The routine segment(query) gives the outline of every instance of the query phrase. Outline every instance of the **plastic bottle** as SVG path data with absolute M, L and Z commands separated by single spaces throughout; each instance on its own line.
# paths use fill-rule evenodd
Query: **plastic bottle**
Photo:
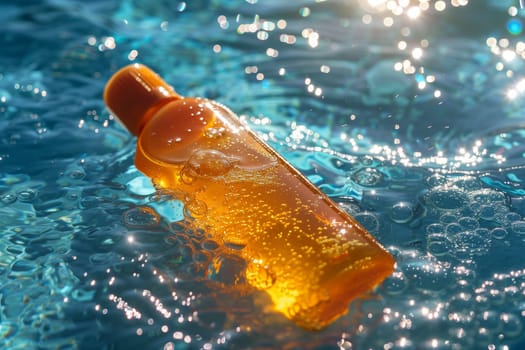
M 133 64 L 118 71 L 107 83 L 104 96 L 107 106 L 138 139 L 135 162 L 138 169 L 151 178 L 156 187 L 168 190 L 183 202 L 196 227 L 206 230 L 223 248 L 241 256 L 246 261 L 245 280 L 251 285 L 268 293 L 276 309 L 303 328 L 314 330 L 321 329 L 346 312 L 350 301 L 374 287 L 393 272 L 394 258 L 356 221 L 341 209 L 242 123 L 234 113 L 219 103 L 201 98 L 182 98 L 155 73 L 143 65 Z

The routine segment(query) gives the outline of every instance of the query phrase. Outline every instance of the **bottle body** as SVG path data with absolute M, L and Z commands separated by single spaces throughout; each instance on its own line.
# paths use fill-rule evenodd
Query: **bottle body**
M 228 109 L 212 101 L 195 98 L 182 98 L 167 103 L 151 111 L 147 121 L 139 134 L 136 157 L 136 167 L 152 179 L 156 186 L 170 191 L 185 204 L 185 208 L 192 216 L 194 225 L 205 230 L 219 243 L 246 261 L 245 277 L 249 284 L 268 293 L 278 310 L 306 329 L 321 329 L 346 311 L 351 300 L 377 285 L 393 271 L 394 260 L 362 226 L 335 205 L 332 201 L 254 134 Z

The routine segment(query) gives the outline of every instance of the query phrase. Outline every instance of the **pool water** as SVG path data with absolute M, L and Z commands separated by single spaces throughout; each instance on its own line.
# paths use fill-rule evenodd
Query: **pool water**
M 0 2 L 1 35 L 0 82 L 0 349 L 521 349 L 525 347 L 525 129 L 525 41 L 522 28 L 525 14 L 517 0 L 320 0 L 284 2 L 279 0 L 150 1 L 140 0 L 105 1 L 25 0 Z M 206 96 L 228 105 L 289 161 L 361 223 L 396 257 L 396 271 L 380 287 L 349 305 L 349 313 L 321 332 L 306 332 L 272 310 L 267 296 L 247 288 L 237 288 L 232 276 L 239 264 L 209 239 L 205 232 L 188 229 L 181 204 L 159 193 L 133 166 L 134 141 L 105 108 L 101 96 L 106 81 L 117 69 L 134 61 L 152 66 L 183 95 Z M 223 272 L 211 271 L 217 258 L 225 267 Z

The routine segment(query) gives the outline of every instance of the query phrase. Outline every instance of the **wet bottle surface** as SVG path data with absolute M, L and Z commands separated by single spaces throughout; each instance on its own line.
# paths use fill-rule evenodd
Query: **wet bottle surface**
M 104 97 L 109 108 L 138 139 L 135 163 L 138 169 L 151 178 L 157 187 L 167 190 L 184 203 L 196 227 L 206 230 L 215 240 L 246 260 L 245 278 L 249 284 L 268 293 L 278 311 L 306 329 L 321 329 L 346 312 L 350 301 L 377 285 L 393 271 L 394 260 L 361 225 L 339 208 L 286 161 L 256 136 L 226 107 L 206 99 L 180 97 L 154 73 L 145 66 L 135 64 L 119 70 L 108 82 Z

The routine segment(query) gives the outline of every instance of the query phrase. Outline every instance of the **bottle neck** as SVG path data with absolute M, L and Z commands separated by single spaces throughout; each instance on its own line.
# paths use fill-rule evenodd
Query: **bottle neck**
M 108 107 L 112 112 L 124 125 L 131 133 L 137 136 L 151 115 L 162 106 L 170 102 L 182 98 L 167 83 L 148 67 L 138 64 L 133 64 L 123 68 L 114 74 L 107 84 L 104 93 L 104 99 Z

